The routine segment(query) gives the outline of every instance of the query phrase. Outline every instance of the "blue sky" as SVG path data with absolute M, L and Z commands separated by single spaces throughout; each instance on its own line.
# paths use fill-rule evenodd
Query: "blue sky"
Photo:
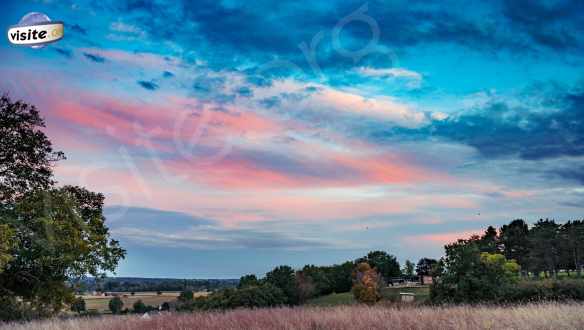
M 107 195 L 106 213 L 113 236 L 129 250 L 117 273 L 122 276 L 177 277 L 237 277 L 246 273 L 262 274 L 277 265 L 332 264 L 355 258 L 370 250 L 381 249 L 397 255 L 400 260 L 441 256 L 444 243 L 520 217 L 530 222 L 547 217 L 562 220 L 581 218 L 584 201 L 584 56 L 584 3 L 577 1 L 329 1 L 325 2 L 253 1 L 3 1 L 1 23 L 7 28 L 31 10 L 65 22 L 65 39 L 38 50 L 0 44 L 0 67 L 2 91 L 36 104 L 46 119 L 48 136 L 69 156 L 54 169 L 60 183 L 83 185 Z

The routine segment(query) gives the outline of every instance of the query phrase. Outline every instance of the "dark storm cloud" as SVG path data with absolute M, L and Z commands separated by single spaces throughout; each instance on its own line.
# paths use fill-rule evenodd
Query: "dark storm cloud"
M 562 91 L 546 97 L 539 105 L 552 109 L 558 109 L 553 111 L 536 111 L 527 105 L 519 106 L 512 106 L 504 102 L 490 102 L 485 107 L 462 111 L 458 114 L 452 115 L 444 120 L 434 121 L 429 125 L 419 129 L 410 129 L 398 128 L 384 131 L 379 129 L 372 128 L 370 138 L 381 140 L 388 138 L 398 137 L 406 139 L 418 139 L 439 138 L 462 143 L 475 147 L 485 158 L 496 158 L 508 156 L 517 156 L 526 160 L 535 160 L 555 158 L 566 156 L 584 156 L 584 88 L 580 88 L 574 91 Z
M 172 72 L 168 71 L 164 71 L 163 73 L 163 77 L 165 78 L 169 78 L 174 77 L 174 74 Z
M 557 177 L 574 182 L 577 182 L 584 185 L 584 166 L 580 166 L 566 167 L 562 167 L 548 171 L 549 176 Z M 584 208 L 584 203 L 580 205 Z
M 99 55 L 85 52 L 82 54 L 88 59 L 94 62 L 99 63 L 103 63 L 107 60 L 105 58 Z
M 148 90 L 153 91 L 158 89 L 159 87 L 159 85 L 151 81 L 147 81 L 141 80 L 136 82 L 142 87 Z
M 578 48 L 582 48 L 582 36 L 584 32 L 584 20 L 582 19 L 584 11 L 584 2 L 577 0 L 555 1 L 504 0 L 503 12 L 506 18 L 510 20 L 511 24 L 519 30 L 526 33 L 534 43 L 547 47 L 560 50 L 564 50 Z
M 440 43 L 458 45 L 479 51 L 493 52 L 508 51 L 520 53 L 533 52 L 539 49 L 564 50 L 582 48 L 582 1 L 562 1 L 558 4 L 545 5 L 536 1 L 512 1 L 479 3 L 461 11 L 459 1 L 398 2 L 370 1 L 314 2 L 310 3 L 258 1 L 253 3 L 233 1 L 228 3 L 205 0 L 196 2 L 167 2 L 126 1 L 112 5 L 122 13 L 131 13 L 132 20 L 156 38 L 171 39 L 187 49 L 195 48 L 211 67 L 233 68 L 239 64 L 265 63 L 278 58 L 293 62 L 296 66 L 277 74 L 285 76 L 297 74 L 297 68 L 310 72 L 314 68 L 299 46 L 302 42 L 312 51 L 319 68 L 326 71 L 355 67 L 355 58 L 339 52 L 339 47 L 349 51 L 363 49 L 372 40 L 375 33 L 379 35 L 378 47 L 359 59 L 359 65 L 388 66 L 388 54 L 380 48 L 398 50 L 419 45 Z M 262 75 L 269 74 L 252 65 L 250 71 L 259 70 Z M 314 38 L 319 40 L 312 49 L 311 43 Z

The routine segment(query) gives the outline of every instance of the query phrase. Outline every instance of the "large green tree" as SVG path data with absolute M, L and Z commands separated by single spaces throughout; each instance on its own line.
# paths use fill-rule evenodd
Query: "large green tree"
M 560 265 L 560 253 L 559 226 L 555 221 L 546 219 L 536 222 L 529 232 L 529 241 L 530 245 L 529 254 L 529 269 L 538 273 L 542 271 L 555 277 Z
M 401 273 L 400 265 L 395 256 L 391 255 L 384 251 L 370 251 L 366 256 L 361 258 L 356 261 L 357 264 L 365 262 L 371 266 L 371 267 L 376 269 L 386 282 L 393 277 L 399 277 Z
M 255 274 L 250 274 L 249 275 L 245 275 L 240 278 L 237 288 L 240 289 L 247 287 L 257 286 L 261 285 Z
M 330 288 L 331 292 L 341 293 L 342 292 L 350 292 L 352 285 L 352 274 L 355 264 L 350 261 L 345 262 L 345 263 L 322 268 L 327 278 L 330 282 Z
M 21 101 L 13 102 L 6 94 L 0 97 L 0 203 L 5 204 L 30 191 L 49 188 L 55 183 L 52 174 L 52 167 L 55 162 L 65 158 L 61 151 L 54 151 L 51 143 L 42 130 L 45 126 L 44 122 L 38 110 L 33 106 Z
M 295 272 L 290 266 L 284 265 L 275 268 L 271 271 L 266 274 L 264 281 L 282 290 L 282 291 L 287 298 L 286 304 L 295 305 L 298 303 L 298 297 L 296 289 Z
M 569 221 L 560 226 L 559 238 L 560 240 L 560 263 L 563 268 L 567 270 L 576 270 L 581 277 L 582 269 L 584 266 L 584 221 Z
M 528 271 L 529 251 L 529 229 L 527 223 L 521 219 L 515 219 L 507 225 L 503 225 L 500 229 L 500 241 L 502 249 L 506 258 L 516 260 L 519 265 L 521 266 L 523 271 Z
M 418 262 L 416 266 L 416 273 L 418 276 L 431 275 L 435 266 L 436 265 L 438 261 L 434 259 L 428 258 L 421 258 Z
M 495 253 L 481 252 L 481 239 L 477 236 L 467 240 L 461 240 L 445 246 L 446 256 L 441 259 L 436 270 L 437 279 L 431 286 L 431 299 L 435 302 L 474 303 L 488 301 L 496 301 L 504 296 L 505 292 L 511 288 L 518 280 L 520 267 L 514 260 L 508 260 L 501 254 Z
M 0 100 L 0 295 L 6 304 L 12 304 L 15 310 L 26 310 L 26 313 L 5 313 L 0 315 L 2 319 L 51 315 L 73 301 L 73 288 L 68 284 L 70 280 L 89 275 L 102 276 L 108 271 L 114 271 L 120 259 L 124 257 L 125 252 L 116 240 L 111 239 L 103 214 L 104 196 L 79 187 L 69 186 L 57 188 L 52 175 L 52 165 L 56 161 L 64 158 L 62 153 L 53 151 L 52 145 L 42 130 L 44 122 L 34 107 L 22 102 L 13 102 L 4 95 Z

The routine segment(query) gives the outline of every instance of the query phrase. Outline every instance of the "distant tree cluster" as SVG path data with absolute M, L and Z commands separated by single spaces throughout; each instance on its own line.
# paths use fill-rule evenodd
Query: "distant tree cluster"
M 580 278 L 582 272 L 584 251 L 584 221 L 569 221 L 563 224 L 559 224 L 552 220 L 540 220 L 530 228 L 525 221 L 518 219 L 497 229 L 489 225 L 483 235 L 475 235 L 468 239 L 460 239 L 456 242 L 445 246 L 446 255 L 432 267 L 425 267 L 420 260 L 419 270 L 431 268 L 433 275 L 438 276 L 431 289 L 432 300 L 436 302 L 524 301 L 540 299 L 558 299 L 563 293 L 567 292 L 566 287 L 576 288 L 570 298 L 575 299 L 584 299 L 584 283 L 580 281 L 572 284 L 565 281 L 551 282 L 545 290 L 538 284 L 529 283 L 529 279 L 539 280 L 542 274 L 546 277 L 556 278 L 560 270 L 566 271 L 568 275 L 574 270 Z
M 90 282 L 86 281 L 83 284 L 85 291 L 90 291 L 97 290 L 111 292 L 145 292 L 182 291 L 186 290 L 195 291 L 213 291 L 228 288 L 234 288 L 237 284 L 237 280 L 203 279 L 154 279 L 132 278 L 108 278 L 103 280 Z
M 253 274 L 242 276 L 236 289 L 230 288 L 216 291 L 205 297 L 192 298 L 184 291 L 179 299 L 178 310 L 209 309 L 221 309 L 243 307 L 264 307 L 286 305 L 297 305 L 305 303 L 309 299 L 333 293 L 356 292 L 362 302 L 373 303 L 379 300 L 379 288 L 385 284 L 385 279 L 394 277 L 401 276 L 400 266 L 395 257 L 383 251 L 372 251 L 365 256 L 354 261 L 348 261 L 341 264 L 326 266 L 305 265 L 302 269 L 297 270 L 285 265 L 279 266 L 268 272 L 264 278 L 259 279 Z M 356 266 L 368 267 L 367 271 Z M 370 289 L 375 282 L 374 290 Z
M 497 230 L 491 225 L 482 236 L 471 238 L 477 241 L 481 252 L 502 253 L 506 258 L 515 260 L 521 267 L 523 275 L 526 276 L 530 273 L 537 277 L 541 275 L 555 277 L 560 269 L 569 272 L 574 271 L 581 275 L 584 264 L 584 221 L 579 220 L 571 221 L 561 224 L 557 223 L 553 220 L 540 220 L 530 227 L 523 220 L 519 219 L 513 221 Z

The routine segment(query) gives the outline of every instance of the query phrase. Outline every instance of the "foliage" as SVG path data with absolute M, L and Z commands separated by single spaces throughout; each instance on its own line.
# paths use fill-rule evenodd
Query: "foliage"
M 569 221 L 561 226 L 559 235 L 561 255 L 561 266 L 565 269 L 575 269 L 580 275 L 584 266 L 584 221 Z
M 546 270 L 554 273 L 558 270 L 560 262 L 559 226 L 552 220 L 539 220 L 529 232 L 529 260 L 530 270 L 538 273 Z
M 271 271 L 266 274 L 264 281 L 282 290 L 282 291 L 286 297 L 286 303 L 290 305 L 295 305 L 299 303 L 296 288 L 295 273 L 293 269 L 289 266 L 283 265 L 275 268 Z
M 421 258 L 418 262 L 416 266 L 416 273 L 418 276 L 431 275 L 433 272 L 434 268 L 438 262 L 437 260 L 429 258 Z
M 395 256 L 391 255 L 384 251 L 371 251 L 366 256 L 361 258 L 356 261 L 356 263 L 366 263 L 377 270 L 381 276 L 386 281 L 393 277 L 398 277 L 401 275 L 401 271 L 400 266 Z
M 352 285 L 352 274 L 355 264 L 350 261 L 344 262 L 346 263 L 325 267 L 320 267 L 326 277 L 326 280 L 330 286 L 330 289 L 322 289 L 321 294 L 326 294 L 332 292 L 338 293 L 347 292 L 351 291 Z M 320 288 L 326 288 L 326 284 L 322 284 L 322 280 L 321 282 L 318 278 L 316 281 L 317 290 Z
M 81 313 L 86 311 L 86 305 L 85 300 L 81 297 L 76 297 L 71 305 L 71 310 L 80 314 Z
M 58 151 L 54 151 L 51 143 L 41 129 L 45 127 L 44 121 L 35 107 L 20 101 L 13 102 L 8 96 L 2 95 L 0 99 L 0 205 L 5 205 L 32 191 L 50 189 L 54 183 L 52 176 L 52 167 L 53 163 L 64 158 L 64 154 Z
M 316 286 L 311 276 L 307 275 L 304 271 L 300 271 L 295 274 L 296 288 L 296 295 L 299 303 L 301 304 L 305 302 L 309 299 L 313 297 L 317 294 Z
M 36 309 L 52 313 L 57 312 L 73 300 L 73 290 L 67 283 L 70 278 L 82 277 L 88 274 L 99 276 L 105 271 L 113 271 L 125 252 L 115 240 L 110 240 L 108 230 L 104 223 L 105 219 L 102 213 L 104 195 L 90 192 L 80 187 L 65 186 L 61 188 L 29 193 L 18 199 L 12 207 L 3 209 L 0 221 L 14 229 L 12 258 L 0 275 L 0 289 L 7 294 L 16 296 Z
M 306 305 L 313 306 L 329 306 L 348 305 L 352 305 L 356 303 L 356 301 L 352 292 L 345 292 L 343 293 L 333 293 L 326 295 L 314 298 L 306 302 Z
M 406 260 L 404 265 L 403 274 L 404 275 L 410 277 L 414 276 L 415 264 L 409 260 Z
M 529 242 L 528 233 L 529 235 L 529 229 L 527 223 L 521 219 L 516 219 L 505 225 L 500 228 L 500 245 L 506 258 L 516 260 L 521 267 L 526 271 L 528 268 Z
M 368 304 L 374 304 L 382 298 L 379 292 L 379 288 L 382 286 L 380 277 L 376 269 L 371 267 L 368 263 L 360 262 L 355 269 L 353 277 L 354 282 L 352 290 L 354 296 L 357 301 Z
M 567 300 L 578 301 L 584 301 L 584 281 L 577 279 L 547 279 L 543 280 L 523 280 L 508 289 L 505 293 L 499 300 L 506 303 L 519 303 L 549 301 L 563 301 Z
M 87 278 L 82 280 L 82 284 L 86 291 L 92 291 L 96 290 L 101 291 L 128 292 L 138 292 L 177 291 L 190 290 L 195 292 L 208 290 L 213 291 L 228 288 L 232 288 L 236 286 L 239 280 L 234 279 L 183 279 L 161 278 L 147 278 L 109 277 L 104 279 Z
M 185 290 L 180 293 L 178 297 L 178 300 L 184 302 L 188 301 L 192 301 L 194 299 L 194 295 L 193 291 L 189 290 Z
M 114 296 L 109 302 L 108 307 L 112 314 L 121 314 L 124 304 L 121 298 L 117 296 Z
M 282 290 L 268 283 L 265 283 L 258 286 L 249 286 L 239 289 L 226 289 L 213 293 L 206 297 L 199 297 L 192 301 L 179 304 L 177 310 L 186 310 L 191 311 L 196 309 L 201 310 L 221 310 L 242 307 L 252 308 L 280 306 L 286 304 L 287 298 Z
M 152 306 L 148 306 L 140 299 L 133 303 L 133 308 L 132 312 L 134 313 L 141 314 L 148 312 L 154 309 Z
M 503 255 L 494 253 L 480 252 L 481 242 L 480 238 L 474 237 L 468 240 L 460 240 L 445 247 L 446 255 L 441 261 L 436 271 L 439 278 L 434 282 L 431 288 L 431 299 L 435 302 L 467 302 L 471 303 L 496 300 L 504 294 L 507 289 L 517 282 L 520 266 L 513 260 L 507 260 Z
M 319 267 L 312 265 L 305 265 L 300 274 L 308 279 L 305 281 L 310 281 L 313 287 L 313 296 L 325 295 L 333 292 L 335 284 L 329 277 L 331 276 L 333 271 L 338 271 L 335 266 L 329 267 Z
M 67 186 L 56 189 L 52 175 L 52 165 L 57 161 L 64 158 L 62 153 L 53 151 L 51 143 L 42 131 L 44 122 L 34 107 L 19 101 L 14 103 L 4 95 L 0 101 L 0 296 L 6 297 L 6 301 L 12 301 L 11 308 L 24 308 L 23 313 L 35 317 L 49 316 L 58 312 L 66 305 L 74 302 L 73 290 L 68 284 L 69 279 L 83 277 L 87 275 L 102 276 L 108 271 L 114 271 L 119 260 L 124 257 L 125 251 L 119 247 L 118 242 L 110 238 L 102 211 L 104 196 L 79 187 Z M 13 319 L 10 315 L 2 320 Z
M 12 258 L 12 250 L 14 246 L 14 237 L 15 233 L 13 229 L 9 225 L 5 224 L 0 224 L 0 274 L 4 268 Z
M 493 226 L 489 226 L 484 233 L 479 241 L 477 242 L 479 246 L 479 250 L 482 252 L 493 253 L 497 253 L 500 251 L 499 247 L 498 232 Z
M 256 276 L 257 275 L 251 274 L 249 275 L 245 275 L 241 277 L 237 286 L 238 290 L 239 289 L 251 286 L 258 286 L 259 284 L 259 282 Z

